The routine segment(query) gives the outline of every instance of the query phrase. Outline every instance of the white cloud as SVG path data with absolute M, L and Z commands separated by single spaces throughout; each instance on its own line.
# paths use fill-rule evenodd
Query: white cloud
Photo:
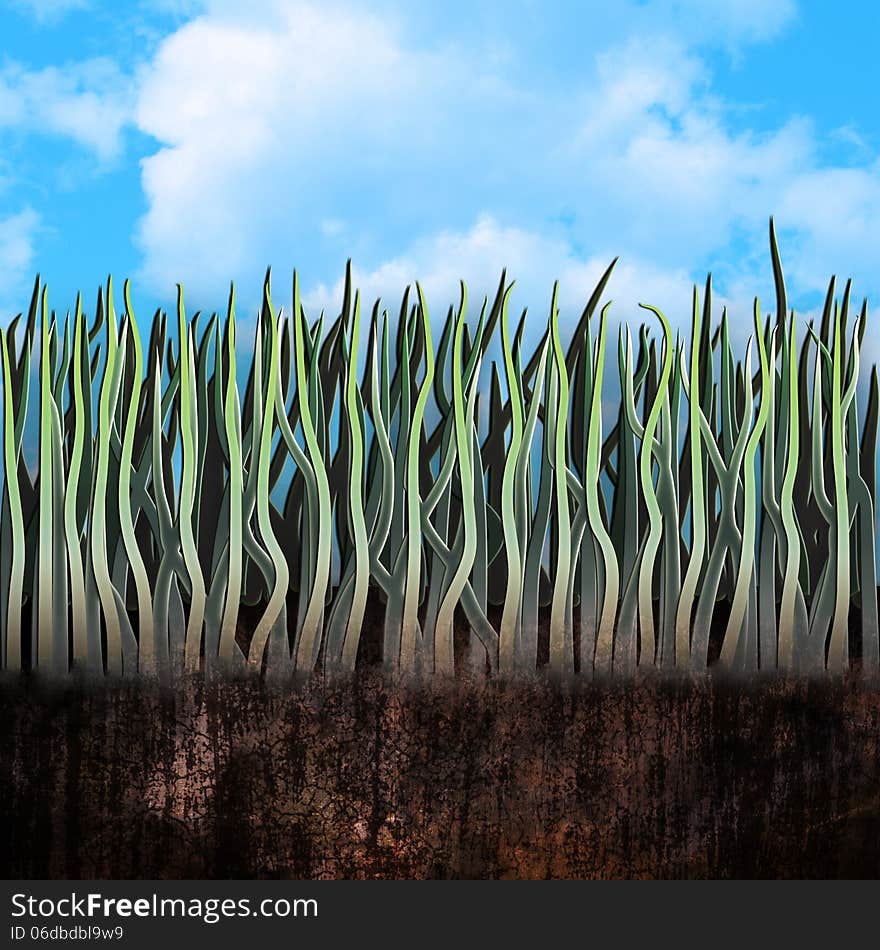
M 611 256 L 622 255 L 610 292 L 629 315 L 639 298 L 658 304 L 682 324 L 689 320 L 691 283 L 712 266 L 746 327 L 750 325 L 752 293 L 773 300 L 765 222 L 775 213 L 794 294 L 823 286 L 832 268 L 848 266 L 869 290 L 880 290 L 872 265 L 880 244 L 880 169 L 871 160 L 855 170 L 823 166 L 812 120 L 797 115 L 759 132 L 750 130 L 715 91 L 707 49 L 772 40 L 797 14 L 794 2 L 668 0 L 631 7 L 638 34 L 584 41 L 583 70 L 561 91 L 519 73 L 516 55 L 493 55 L 507 41 L 469 35 L 436 44 L 408 34 L 403 15 L 377 3 L 373 13 L 278 0 L 248 5 L 215 0 L 162 43 L 151 63 L 140 72 L 136 124 L 158 143 L 141 167 L 148 208 L 138 227 L 145 282 L 163 295 L 181 278 L 191 293 L 216 300 L 230 277 L 254 287 L 265 265 L 300 266 L 310 305 L 337 308 L 339 293 L 325 271 L 351 253 L 366 298 L 381 294 L 395 307 L 404 285 L 419 277 L 442 311 L 456 296 L 459 276 L 468 279 L 476 306 L 479 293 L 491 292 L 503 265 L 519 280 L 517 298 L 544 314 L 554 277 L 560 277 L 564 304 L 575 314 Z
M 505 226 L 489 215 L 481 215 L 472 227 L 462 232 L 447 231 L 416 242 L 402 254 L 371 270 L 352 265 L 353 282 L 362 294 L 362 306 L 368 313 L 377 297 L 390 314 L 396 317 L 404 288 L 409 285 L 414 293 L 416 280 L 421 283 L 432 318 L 439 324 L 445 318 L 449 305 L 459 302 L 459 281 L 463 279 L 468 287 L 468 312 L 476 317 L 486 296 L 492 301 L 502 270 L 506 268 L 508 279 L 517 281 L 511 296 L 510 317 L 513 324 L 527 305 L 531 316 L 530 325 L 540 332 L 549 312 L 554 279 L 559 281 L 560 325 L 573 328 L 595 286 L 613 258 L 598 256 L 582 258 L 574 254 L 567 241 L 512 226 Z M 613 300 L 611 313 L 615 321 L 625 319 L 635 324 L 648 317 L 637 308 L 640 301 L 669 309 L 670 316 L 687 315 L 692 287 L 689 275 L 683 270 L 665 270 L 643 260 L 619 260 L 602 301 Z M 320 284 L 305 294 L 303 302 L 310 316 L 322 311 L 335 317 L 342 303 L 343 282 L 341 278 L 331 287 Z
M 32 278 L 32 271 L 34 263 L 34 239 L 40 225 L 39 215 L 32 208 L 25 208 L 19 212 L 5 217 L 0 217 L 0 321 L 5 325 L 13 315 L 21 310 L 21 293 L 25 290 L 25 286 Z
M 793 232 L 792 268 L 800 286 L 823 291 L 832 272 L 844 277 L 856 274 L 864 280 L 874 277 L 880 245 L 880 162 L 868 168 L 817 168 L 794 178 L 781 190 L 779 217 Z
M 722 104 L 709 93 L 705 63 L 678 43 L 668 38 L 650 41 L 640 38 L 598 56 L 598 84 L 587 92 L 579 104 L 579 129 L 565 158 L 569 172 L 581 166 L 588 184 L 582 213 L 600 213 L 627 247 L 663 263 L 680 262 L 687 256 L 692 267 L 728 243 L 737 229 L 762 234 L 783 187 L 812 163 L 814 150 L 811 123 L 798 117 L 770 133 L 734 132 L 728 125 Z
M 236 11 L 206 15 L 188 23 L 166 40 L 141 78 L 137 118 L 140 129 L 158 140 L 162 147 L 142 162 L 143 184 L 150 208 L 140 224 L 140 243 L 145 255 L 144 275 L 151 284 L 165 287 L 183 275 L 193 286 L 209 288 L 262 262 L 313 244 L 325 221 L 345 218 L 344 196 L 365 200 L 383 197 L 393 202 L 409 160 L 414 170 L 430 162 L 439 167 L 461 147 L 451 137 L 454 105 L 468 93 L 480 98 L 479 73 L 460 70 L 453 56 L 411 51 L 396 33 L 394 24 L 362 12 L 286 4 L 265 4 L 251 21 Z M 197 222 L 198 235 L 194 236 L 189 222 Z
M 59 67 L 51 66 L 38 70 L 29 70 L 17 63 L 9 63 L 0 70 L 0 130 L 5 128 L 28 132 L 65 136 L 93 152 L 100 160 L 107 161 L 119 156 L 122 145 L 122 130 L 130 116 L 132 97 L 131 84 L 111 59 L 97 58 Z

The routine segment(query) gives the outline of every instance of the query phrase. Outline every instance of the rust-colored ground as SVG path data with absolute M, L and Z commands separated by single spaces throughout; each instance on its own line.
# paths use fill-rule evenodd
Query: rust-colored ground
M 459 683 L 408 689 L 369 673 L 352 682 L 313 685 L 299 694 L 249 683 L 207 685 L 193 682 L 171 694 L 140 685 L 53 694 L 37 684 L 0 683 L 0 860 L 4 877 L 347 877 L 479 877 L 880 876 L 880 687 L 861 683 L 783 684 L 654 681 L 613 687 Z

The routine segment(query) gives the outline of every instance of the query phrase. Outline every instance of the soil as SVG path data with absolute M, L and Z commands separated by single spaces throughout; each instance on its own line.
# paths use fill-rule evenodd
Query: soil
M 143 683 L 55 688 L 34 679 L 0 682 L 0 868 L 5 878 L 305 878 L 880 877 L 880 684 L 857 679 L 815 682 L 658 678 L 612 685 L 548 682 L 539 678 L 504 684 L 479 677 L 416 685 L 390 681 L 369 668 L 346 681 L 315 680 L 300 690 L 262 683 L 186 681 L 173 690 Z

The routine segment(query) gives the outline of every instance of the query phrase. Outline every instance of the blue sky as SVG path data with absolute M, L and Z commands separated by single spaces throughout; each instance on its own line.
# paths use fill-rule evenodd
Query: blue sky
M 666 0 L 616 3 L 462 2 L 431 4 L 204 0 L 114 3 L 97 0 L 7 0 L 0 7 L 0 309 L 4 321 L 25 307 L 36 270 L 48 280 L 53 305 L 64 311 L 81 288 L 90 302 L 107 271 L 134 279 L 134 304 L 142 314 L 172 303 L 175 281 L 184 281 L 190 307 L 221 309 L 233 278 L 243 307 L 254 306 L 264 267 L 272 264 L 278 298 L 288 299 L 291 268 L 298 266 L 309 307 L 338 307 L 340 276 L 349 255 L 364 293 L 395 306 L 406 282 L 422 279 L 435 312 L 442 316 L 465 276 L 473 298 L 494 288 L 503 265 L 517 278 L 516 302 L 546 314 L 553 279 L 560 278 L 563 319 L 572 320 L 610 258 L 622 255 L 610 292 L 620 318 L 640 319 L 634 304 L 645 298 L 686 323 L 691 283 L 713 270 L 717 289 L 745 327 L 755 292 L 772 305 L 766 218 L 776 215 L 793 302 L 800 309 L 814 308 L 831 274 L 854 278 L 857 295 L 880 296 L 880 115 L 875 107 L 880 65 L 870 53 L 880 32 L 872 5 L 764 0 Z

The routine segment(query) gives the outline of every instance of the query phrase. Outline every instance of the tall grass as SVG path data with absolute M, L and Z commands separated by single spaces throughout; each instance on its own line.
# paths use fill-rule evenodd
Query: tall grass
M 635 334 L 622 324 L 617 343 L 617 382 L 608 380 L 610 302 L 598 307 L 615 264 L 606 270 L 567 341 L 557 305 L 558 289 L 528 351 L 526 314 L 512 327 L 507 275 L 473 317 L 464 284 L 435 344 L 425 294 L 405 294 L 396 325 L 377 302 L 368 316 L 347 269 L 342 311 L 332 324 L 308 319 L 294 275 L 292 314 L 276 310 L 267 273 L 247 376 L 239 372 L 234 291 L 224 318 L 188 318 L 179 288 L 175 335 L 161 311 L 144 336 L 126 282 L 120 323 L 111 279 L 99 293 L 91 327 L 78 297 L 72 318 L 50 312 L 47 288 L 37 279 L 28 316 L 0 331 L 3 380 L 0 623 L 4 669 L 117 676 L 250 671 L 277 678 L 349 671 L 376 655 L 388 671 L 450 674 L 463 665 L 506 676 L 545 667 L 552 675 L 623 676 L 650 669 L 764 671 L 804 674 L 878 669 L 880 653 L 875 554 L 876 458 L 880 395 L 876 370 L 861 389 L 858 376 L 868 305 L 852 318 L 849 283 L 839 299 L 831 282 L 821 319 L 802 328 L 788 308 L 781 262 L 771 221 L 771 256 L 776 288 L 775 313 L 764 319 L 756 299 L 751 339 L 737 360 L 725 311 L 714 326 L 711 280 L 695 295 L 686 339 L 654 305 Z M 39 405 L 29 406 L 32 355 L 38 350 Z M 24 460 L 28 432 L 35 433 L 40 462 L 34 473 Z

